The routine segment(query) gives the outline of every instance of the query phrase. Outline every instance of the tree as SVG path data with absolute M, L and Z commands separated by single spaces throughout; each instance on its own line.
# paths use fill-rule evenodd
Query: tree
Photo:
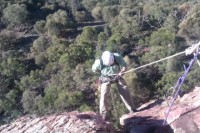
M 164 96 L 169 95 L 173 92 L 173 88 L 175 84 L 178 79 L 178 73 L 176 72 L 171 72 L 167 73 L 163 76 L 161 80 L 160 80 L 156 83 L 156 87 L 158 90 L 159 95 L 163 97 Z
M 147 23 L 152 27 L 163 27 L 163 23 L 166 19 L 169 13 L 171 6 L 170 7 L 169 3 L 159 2 L 151 1 L 147 1 L 143 7 L 143 16 L 146 20 L 144 21 Z
M 151 36 L 150 35 L 149 46 L 168 46 L 169 44 L 173 44 L 175 40 L 175 33 L 166 28 L 162 28 L 158 29 L 158 31 L 153 32 Z
M 97 32 L 95 28 L 93 27 L 85 27 L 84 26 L 83 31 L 79 37 L 77 37 L 76 42 L 78 46 L 81 46 L 86 55 L 85 54 L 86 58 L 94 58 L 94 52 L 96 51 L 94 51 L 96 47 L 97 36 Z
M 79 0 L 69 0 L 69 4 L 71 8 L 72 13 L 75 14 L 76 11 L 80 8 L 81 8 L 81 4 Z
M 16 38 L 16 34 L 13 32 L 8 32 L 10 31 L 6 32 L 2 32 L 0 35 L 0 51 L 5 52 L 9 50 L 11 50 L 16 49 L 14 45 L 14 41 Z
M 6 2 L 4 0 L 0 0 L 0 14 L 6 6 Z
M 147 46 L 150 46 L 150 48 L 149 52 L 145 53 L 145 55 L 143 55 L 142 59 L 145 63 L 146 61 L 150 62 L 155 61 L 170 55 L 176 52 L 175 38 L 175 34 L 168 29 L 162 28 L 161 28 L 157 31 L 153 32 L 149 38 L 147 39 L 146 40 Z M 166 71 L 166 67 L 167 68 L 165 63 L 159 63 L 158 65 L 160 70 L 163 72 L 164 71 Z
M 200 36 L 200 26 L 199 28 L 200 22 L 200 7 L 198 3 L 197 5 L 193 6 L 191 10 L 187 13 L 187 17 L 179 24 L 180 31 L 179 29 L 178 34 L 184 37 L 188 42 L 188 43 L 193 42 L 195 42 L 200 39 L 199 34 Z
M 55 62 L 59 60 L 60 58 L 66 51 L 65 52 L 66 46 L 61 44 L 60 45 L 58 44 L 56 45 L 52 45 L 47 49 L 46 53 L 48 61 L 53 62 Z
M 21 5 L 19 4 L 12 4 L 14 5 L 10 5 L 5 8 L 3 12 L 4 14 L 4 16 L 3 17 L 10 23 L 14 25 L 15 24 L 22 24 L 26 22 L 27 21 L 28 13 L 27 8 L 26 10 L 26 5 L 22 4 Z
M 41 52 L 45 52 L 50 45 L 48 42 L 48 41 L 45 37 L 41 36 L 33 42 L 33 46 L 31 48 L 32 55 L 35 56 L 39 55 Z
M 66 30 L 67 29 L 69 29 L 74 28 L 74 24 L 73 21 L 71 21 L 66 11 L 59 9 L 61 10 L 59 10 L 53 14 L 51 14 L 48 16 L 47 17 L 45 27 L 44 27 L 47 32 L 48 36 L 52 38 L 54 37 L 58 38 L 61 37 L 62 32 Z
M 79 22 L 89 21 L 93 19 L 92 18 L 90 14 L 85 11 L 76 11 L 75 14 L 75 20 Z
M 39 21 L 38 20 L 34 26 L 34 29 L 37 33 L 42 34 L 44 34 L 45 30 L 44 29 L 45 25 L 45 21 L 43 20 Z
M 119 17 L 117 22 L 115 23 L 117 24 L 112 24 L 117 26 L 111 26 L 113 27 L 112 30 L 113 33 L 117 33 L 119 34 L 120 32 L 121 36 L 122 36 L 126 38 L 130 38 L 134 36 L 139 34 L 139 23 L 137 19 L 138 18 L 132 17 L 130 17 L 122 19 L 123 18 Z
M 14 80 L 15 78 L 15 80 L 19 80 L 20 78 L 26 74 L 26 69 L 23 63 L 18 59 L 10 57 L 7 58 L 7 59 L 3 61 L 0 65 L 1 73 L 4 75 L 9 77 Z
M 103 32 L 100 32 L 98 36 L 98 46 L 96 48 L 96 57 L 98 57 L 102 54 L 105 49 L 106 45 L 106 41 L 108 40 L 108 36 Z
M 40 65 L 44 65 L 48 63 L 48 59 L 47 56 L 46 51 L 50 45 L 47 39 L 42 36 L 41 36 L 33 42 L 33 46 L 31 48 L 31 54 L 33 58 L 34 56 L 36 63 L 36 64 Z
M 92 15 L 95 19 L 100 20 L 102 20 L 103 16 L 102 11 L 102 7 L 98 6 L 96 7 L 92 10 Z
M 125 37 L 123 37 L 120 33 L 116 33 L 112 35 L 106 42 L 106 50 L 108 50 L 114 52 L 123 52 L 121 50 L 122 46 L 125 42 L 126 41 Z
M 30 113 L 33 114 L 34 114 L 36 109 L 37 109 L 36 102 L 35 98 L 36 100 L 36 92 L 28 90 L 27 90 L 23 92 L 22 100 L 21 100 L 23 107 L 25 111 Z
M 170 13 L 166 19 L 163 25 L 165 27 L 170 29 L 174 32 L 177 32 L 178 26 L 178 22 L 179 24 L 177 17 L 176 15 L 175 17 L 175 13 Z
M 106 6 L 104 7 L 103 8 L 102 12 L 103 16 L 103 20 L 107 22 L 111 22 L 109 21 L 113 20 L 113 18 L 117 16 L 119 13 L 120 8 L 119 10 L 120 7 L 118 6 Z
M 82 3 L 85 8 L 90 11 L 92 11 L 92 10 L 98 2 L 98 0 L 82 0 Z

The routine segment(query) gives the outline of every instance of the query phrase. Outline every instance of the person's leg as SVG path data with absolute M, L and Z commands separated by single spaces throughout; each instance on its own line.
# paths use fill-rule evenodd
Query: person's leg
M 130 112 L 130 113 L 134 112 L 135 109 L 132 108 L 132 101 L 129 90 L 128 89 L 127 85 L 124 79 L 120 78 L 117 82 L 118 92 L 119 90 L 120 96 L 126 107 Z
M 101 84 L 100 93 L 100 106 L 99 104 L 100 113 L 105 121 L 106 118 L 107 108 L 108 97 L 110 90 L 110 83 L 108 82 L 104 83 Z

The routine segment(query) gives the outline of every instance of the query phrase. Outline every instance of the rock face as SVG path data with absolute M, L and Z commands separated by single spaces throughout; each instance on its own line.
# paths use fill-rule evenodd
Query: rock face
M 155 100 L 146 104 L 142 105 L 138 110 L 140 111 L 130 115 L 123 115 L 120 119 L 120 124 L 125 126 L 125 127 L 128 131 L 126 132 L 135 133 L 187 133 L 200 133 L 200 87 L 196 87 L 192 92 L 185 95 L 181 98 L 178 98 L 173 105 L 171 109 L 167 118 L 166 120 L 166 115 L 169 109 L 169 104 L 171 101 L 165 102 L 167 101 L 161 100 Z M 163 124 L 165 119 L 167 124 Z
M 14 122 L 11 124 L 5 125 L 0 127 L 0 133 L 115 133 L 111 125 L 102 120 L 101 116 L 93 112 L 77 113 L 79 112 L 73 112 L 69 113 L 65 113 L 54 115 L 47 116 L 39 118 L 32 118 L 25 116 L 18 119 Z
M 138 108 L 139 112 L 136 112 L 132 114 L 128 114 L 124 115 L 120 118 L 120 124 L 123 125 L 123 133 L 200 133 L 200 88 L 196 87 L 192 92 L 185 95 L 181 98 L 178 98 L 173 105 L 166 120 L 166 113 L 168 110 L 170 101 L 159 100 L 155 100 L 151 102 L 145 104 Z M 22 117 L 10 124 L 0 126 L 0 133 L 116 133 L 113 127 L 108 123 L 102 120 L 101 116 L 93 112 L 88 112 L 80 113 L 76 112 L 67 113 L 57 114 L 46 116 L 39 118 L 31 118 L 27 116 Z M 167 124 L 163 124 L 165 119 Z

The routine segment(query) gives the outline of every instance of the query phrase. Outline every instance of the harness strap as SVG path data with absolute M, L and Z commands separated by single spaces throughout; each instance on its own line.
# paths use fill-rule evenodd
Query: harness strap
M 123 77 L 120 76 L 117 76 L 113 77 L 100 77 L 99 79 L 100 83 L 106 83 L 107 82 L 114 83 L 121 78 Z

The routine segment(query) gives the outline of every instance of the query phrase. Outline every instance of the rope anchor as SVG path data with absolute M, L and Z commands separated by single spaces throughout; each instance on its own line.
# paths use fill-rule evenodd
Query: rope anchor
M 163 123 L 164 126 L 167 122 L 167 119 L 169 115 L 169 113 L 175 101 L 176 100 L 180 90 L 189 71 L 192 66 L 196 60 L 197 61 L 198 61 L 197 58 L 198 55 L 200 50 L 199 49 L 198 47 L 200 46 L 198 45 L 199 46 L 194 49 L 190 49 L 192 50 L 192 53 L 191 51 L 187 52 L 191 54 L 191 52 L 192 54 L 194 50 L 195 51 L 197 52 L 195 53 L 194 54 L 193 60 L 192 58 L 191 60 L 188 67 L 186 69 L 184 66 L 185 70 L 184 74 L 180 77 L 179 78 L 176 84 L 173 88 L 173 89 L 177 91 L 175 93 L 172 101 L 167 112 L 166 113 L 165 119 Z

